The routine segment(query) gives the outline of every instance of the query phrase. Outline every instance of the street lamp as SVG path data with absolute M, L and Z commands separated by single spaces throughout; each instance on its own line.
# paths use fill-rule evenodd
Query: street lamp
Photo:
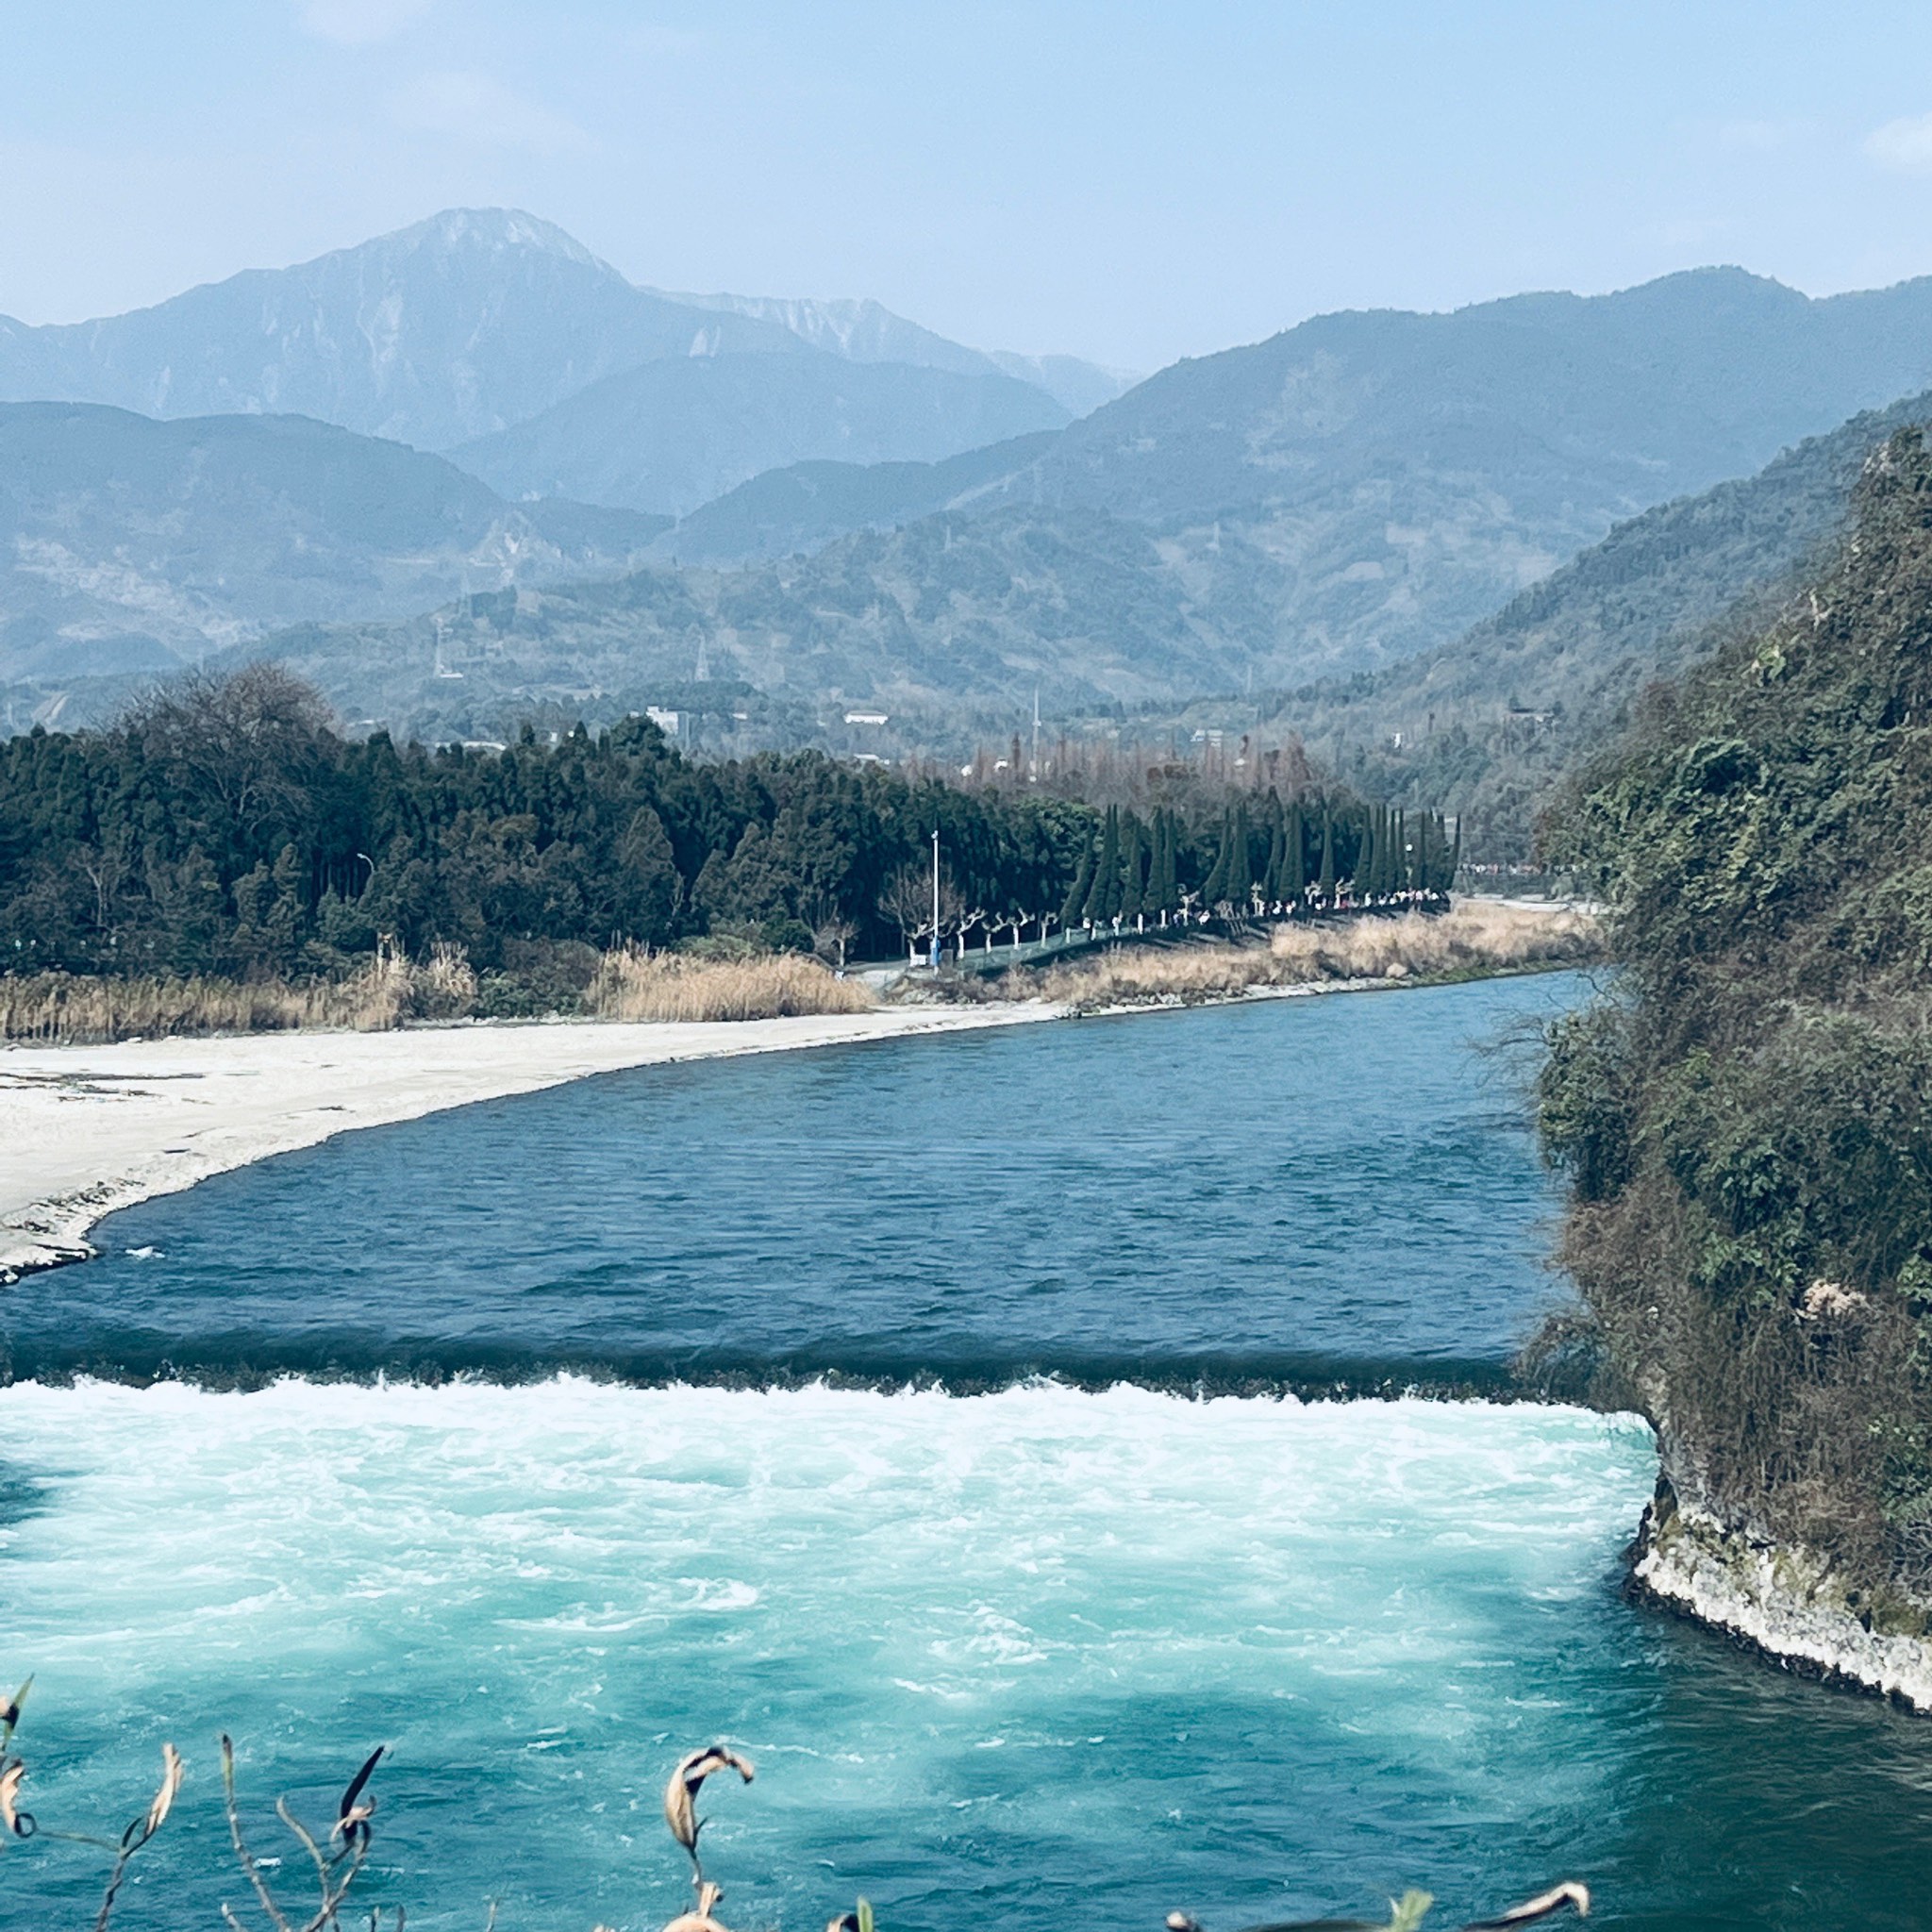
M 936 974 L 941 964 L 941 898 L 940 831 L 936 825 L 932 834 L 933 858 L 932 886 L 932 936 L 930 963 Z

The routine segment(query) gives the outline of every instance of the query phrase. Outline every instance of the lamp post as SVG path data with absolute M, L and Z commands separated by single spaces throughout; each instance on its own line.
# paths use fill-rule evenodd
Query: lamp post
M 933 856 L 932 889 L 932 922 L 933 933 L 931 952 L 931 965 L 936 974 L 940 967 L 941 941 L 940 928 L 941 921 L 940 831 L 936 825 L 932 835 Z

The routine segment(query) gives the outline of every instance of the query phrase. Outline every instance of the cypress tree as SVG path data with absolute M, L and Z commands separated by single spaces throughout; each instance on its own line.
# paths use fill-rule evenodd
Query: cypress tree
M 1444 888 L 1445 892 L 1453 891 L 1455 880 L 1460 865 L 1461 829 L 1460 814 L 1458 814 L 1453 847 L 1447 864 L 1447 878 Z
M 1424 892 L 1433 891 L 1434 882 L 1434 861 L 1429 836 L 1430 814 L 1425 811 L 1418 815 L 1415 837 L 1416 848 L 1416 860 L 1415 873 L 1417 889 Z
M 1215 862 L 1203 887 L 1203 903 L 1210 910 L 1229 897 L 1229 880 L 1232 869 L 1233 822 L 1232 813 L 1224 808 L 1221 832 L 1220 846 Z
M 1118 807 L 1109 806 L 1105 819 L 1100 852 L 1085 913 L 1086 923 L 1097 926 L 1108 923 L 1118 909 L 1120 891 L 1120 833 Z
M 1298 801 L 1291 809 L 1285 841 L 1285 890 L 1283 897 L 1298 902 L 1305 894 L 1307 886 L 1304 817 Z
M 1357 862 L 1357 874 L 1358 896 L 1373 898 L 1379 894 L 1386 849 L 1386 837 L 1377 837 L 1379 814 L 1372 811 L 1364 828 L 1362 854 Z
M 1119 910 L 1124 924 L 1133 922 L 1142 912 L 1145 903 L 1143 874 L 1145 844 L 1140 822 L 1131 811 L 1126 815 L 1123 827 L 1123 884 Z
M 1252 848 L 1252 832 L 1247 806 L 1244 800 L 1237 808 L 1233 860 L 1226 894 L 1241 911 L 1246 912 L 1250 904 L 1254 874 Z
M 1323 836 L 1318 890 L 1324 899 L 1333 899 L 1336 884 L 1335 847 L 1332 810 L 1324 805 Z
M 1060 909 L 1059 923 L 1063 929 L 1070 929 L 1079 923 L 1091 888 L 1095 860 L 1093 842 L 1090 840 L 1084 851 L 1074 881 Z
M 1177 817 L 1171 809 L 1163 814 L 1165 829 L 1160 892 L 1160 908 L 1170 915 L 1178 912 L 1180 906 L 1178 883 L 1178 855 L 1179 826 Z
M 1285 863 L 1285 820 L 1279 800 L 1271 796 L 1271 833 L 1270 849 L 1262 887 L 1264 898 L 1271 903 L 1278 902 L 1287 896 L 1282 885 Z

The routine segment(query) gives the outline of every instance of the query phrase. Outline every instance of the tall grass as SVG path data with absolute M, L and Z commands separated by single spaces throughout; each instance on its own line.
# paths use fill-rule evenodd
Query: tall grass
M 0 976 L 0 1041 L 58 1044 L 309 1029 L 383 1031 L 415 1021 L 455 1020 L 477 1011 L 480 982 L 460 948 L 438 945 L 421 961 L 386 952 L 345 977 L 307 982 L 239 981 L 202 975 L 143 978 L 87 977 L 63 974 Z M 816 960 L 789 955 L 714 962 L 625 950 L 605 954 L 576 1008 L 587 1017 L 631 1021 L 733 1020 L 870 1010 L 876 1001 L 861 982 L 838 979 Z
M 417 970 L 402 959 L 377 960 L 345 979 L 301 984 L 275 981 L 240 982 L 202 975 L 135 978 L 76 976 L 55 973 L 0 977 L 0 1041 L 36 1043 L 99 1043 L 134 1038 L 191 1037 L 310 1028 L 384 1030 L 398 1025 L 413 1008 Z
M 1340 981 L 1438 978 L 1585 960 L 1598 956 L 1601 941 L 1594 919 L 1579 911 L 1464 902 L 1444 914 L 1357 919 L 1330 924 L 1278 925 L 1266 943 L 1241 945 L 1213 942 L 1124 947 L 1096 958 L 1056 965 L 1028 976 L 1027 989 L 1048 999 L 1083 1008 L 1142 1003 L 1193 1004 L 1238 996 L 1251 990 Z
M 585 1009 L 602 1018 L 625 1021 L 728 1021 L 868 1011 L 877 1004 L 871 991 L 860 981 L 838 978 L 817 959 L 791 954 L 760 956 L 736 960 L 696 960 L 684 956 L 627 948 L 606 953 L 584 1000 Z

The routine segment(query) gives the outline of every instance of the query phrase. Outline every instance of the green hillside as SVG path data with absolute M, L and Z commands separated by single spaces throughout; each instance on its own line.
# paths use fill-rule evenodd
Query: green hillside
M 1748 622 L 1753 608 L 1789 593 L 1797 574 L 1840 530 L 1864 461 L 1899 426 L 1932 421 L 1932 393 L 1858 416 L 1829 434 L 1805 441 L 1757 474 L 1637 516 L 1452 643 L 1370 676 L 1302 689 L 1270 703 L 1274 728 L 1298 730 L 1310 749 L 1376 796 L 1442 803 L 1468 817 L 1470 850 L 1490 858 L 1527 858 L 1537 811 L 1562 771 L 1616 727 L 1647 680 L 1678 668 L 1714 643 L 1713 626 Z
M 1901 1583 L 1924 1595 L 1932 1572 L 1932 460 L 1918 431 L 1893 438 L 1864 476 L 1852 539 L 1774 621 L 1742 634 L 1645 707 L 1629 735 L 1574 785 L 1557 820 L 1558 855 L 1589 870 L 1612 905 L 1620 981 L 1604 1004 L 1562 1027 L 1541 1095 L 1545 1136 L 1574 1185 L 1566 1246 L 1611 1384 L 1657 1422 L 1675 1499 L 1739 1529 L 1824 1552 L 1868 1591 L 1866 1627 L 1891 1615 L 1883 1589 Z

